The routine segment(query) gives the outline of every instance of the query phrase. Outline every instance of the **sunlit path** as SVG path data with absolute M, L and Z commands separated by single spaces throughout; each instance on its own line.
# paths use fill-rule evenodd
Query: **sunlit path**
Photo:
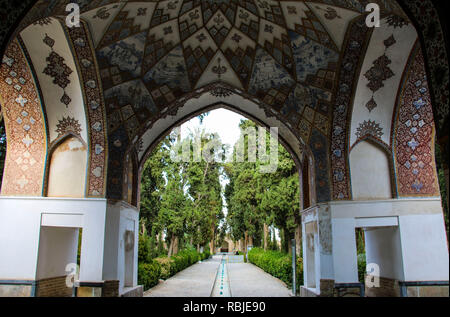
M 217 272 L 221 259 L 221 257 L 214 256 L 209 260 L 199 263 L 193 265 L 154 287 L 144 293 L 144 297 L 209 297 L 211 294 Z
M 220 296 L 220 281 L 222 277 L 222 256 L 217 255 L 206 261 L 194 265 L 182 271 L 144 293 L 144 297 L 207 297 L 214 296 L 221 297 L 225 296 L 240 297 L 287 297 L 291 296 L 291 292 L 282 281 L 273 277 L 252 264 L 246 263 L 231 263 L 225 264 L 224 277 L 224 287 L 222 290 L 223 294 Z M 217 281 L 219 281 L 217 292 L 213 291 L 214 286 Z M 218 279 L 216 280 L 216 274 Z
M 291 296 L 291 292 L 282 281 L 265 272 L 253 264 L 247 263 L 233 263 L 228 265 L 228 271 L 232 293 L 233 297 L 287 297 Z

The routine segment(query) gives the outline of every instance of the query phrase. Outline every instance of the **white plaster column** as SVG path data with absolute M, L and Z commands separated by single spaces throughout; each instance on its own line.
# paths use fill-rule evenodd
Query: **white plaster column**
M 343 218 L 341 219 L 333 219 L 332 223 L 333 258 L 334 274 L 335 283 L 359 283 L 358 277 L 357 254 L 356 246 L 355 227 L 355 218 Z
M 31 197 L 0 197 L 0 204 L 0 252 L 0 279 L 9 280 L 34 280 L 38 278 L 37 273 L 40 233 L 42 227 L 67 228 L 83 228 L 80 273 L 79 279 L 83 281 L 96 282 L 102 282 L 102 275 L 106 204 L 106 199 L 83 199 L 61 198 Z M 58 244 L 59 240 L 50 242 Z
M 105 226 L 105 242 L 103 262 L 103 280 L 119 280 L 119 293 L 122 294 L 125 286 L 125 275 L 132 274 L 133 278 L 133 287 L 137 285 L 138 252 L 139 230 L 139 212 L 137 208 L 123 201 L 109 201 L 107 206 Z M 133 259 L 131 264 L 125 258 L 125 231 L 129 231 L 134 232 Z M 132 265 L 132 272 L 128 271 L 125 264 Z

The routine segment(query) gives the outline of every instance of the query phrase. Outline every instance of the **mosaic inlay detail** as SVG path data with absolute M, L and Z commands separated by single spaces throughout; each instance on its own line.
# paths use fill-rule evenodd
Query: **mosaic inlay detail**
M 434 137 L 434 124 L 428 85 L 424 64 L 423 56 L 420 48 L 416 45 L 414 54 L 412 54 L 409 64 L 409 68 L 405 75 L 402 91 L 398 101 L 396 119 L 396 126 L 394 140 L 398 189 L 398 194 L 403 197 L 418 196 L 439 196 L 439 188 L 437 182 L 435 161 L 433 153 Z
M 65 89 L 70 82 L 69 76 L 73 71 L 66 64 L 64 58 L 55 52 L 53 48 L 55 41 L 46 34 L 43 40 L 44 43 L 49 46 L 51 50 L 50 55 L 46 59 L 47 63 L 47 67 L 43 71 L 43 73 L 53 78 L 53 83 L 63 89 L 63 94 L 60 100 L 67 107 L 72 100 L 67 94 Z
M 58 134 L 58 138 L 62 136 L 66 135 L 71 132 L 80 137 L 81 138 L 80 134 L 82 130 L 81 127 L 80 123 L 75 119 L 69 116 L 70 117 L 63 117 L 63 119 L 58 122 L 56 131 Z
M 337 93 L 335 98 L 333 114 L 331 154 L 331 166 L 333 178 L 332 181 L 332 199 L 337 200 L 350 199 L 348 155 L 348 145 L 347 139 L 349 127 L 348 126 L 349 106 L 352 102 L 352 93 L 355 88 L 355 79 L 359 74 L 359 67 L 362 63 L 365 48 L 365 44 L 370 35 L 372 30 L 367 27 L 364 19 L 359 19 L 349 26 L 348 37 L 342 59 L 342 67 L 339 78 Z
M 104 59 L 99 61 L 101 78 L 82 82 L 83 87 L 93 89 L 102 83 L 105 92 L 118 91 L 106 104 L 108 122 L 87 124 L 93 132 L 108 128 L 110 134 L 120 131 L 128 138 L 121 143 L 135 142 L 138 132 L 151 122 L 164 115 L 161 111 L 176 100 L 186 97 L 196 86 L 192 79 L 213 78 L 217 81 L 218 77 L 212 70 L 213 57 L 220 53 L 229 69 L 223 78 L 231 73 L 239 79 L 243 92 L 257 98 L 283 115 L 309 145 L 313 133 L 319 133 L 332 140 L 331 157 L 333 183 L 332 196 L 344 199 L 349 197 L 344 184 L 348 182 L 348 168 L 345 163 L 348 131 L 347 122 L 349 114 L 347 107 L 351 104 L 352 81 L 358 71 L 358 55 L 352 52 L 354 61 L 347 59 L 348 51 L 358 51 L 363 56 L 364 51 L 357 47 L 364 41 L 352 40 L 360 36 L 351 33 L 364 33 L 363 27 L 349 29 L 342 54 L 343 65 L 335 66 L 336 59 L 325 61 L 303 70 L 299 70 L 289 32 L 295 33 L 314 43 L 310 48 L 322 46 L 340 55 L 324 25 L 345 18 L 342 8 L 364 14 L 364 4 L 358 1 L 327 0 L 323 1 L 292 1 L 284 12 L 283 2 L 273 1 L 222 0 L 216 1 L 180 0 L 155 2 L 154 7 L 147 2 L 89 0 L 79 2 L 82 14 L 93 10 L 89 17 L 95 20 L 108 22 L 99 40 L 99 52 L 104 48 Z M 441 127 L 448 114 L 448 65 L 437 15 L 429 1 L 422 0 L 401 1 L 418 17 L 426 47 L 432 78 L 437 122 Z M 20 27 L 35 23 L 46 26 L 46 16 L 65 14 L 65 2 L 53 1 L 41 1 L 34 7 Z M 390 24 L 398 31 L 410 23 L 398 8 L 389 1 L 377 1 Z M 388 74 L 389 62 L 380 56 L 381 67 L 371 73 L 373 89 L 387 84 L 375 73 Z M 367 96 L 367 110 L 377 112 L 377 95 Z M 275 70 L 275 78 L 269 87 L 263 83 L 256 83 L 255 78 L 270 78 L 270 70 Z M 216 87 L 210 92 L 219 96 L 229 95 L 228 89 Z M 261 56 L 260 51 L 265 53 L 264 65 L 254 71 L 257 58 Z M 78 68 L 88 67 L 96 58 L 79 60 Z M 384 43 L 386 48 L 395 47 L 395 39 L 389 36 Z M 62 104 L 71 105 L 71 97 L 64 93 L 61 98 Z M 417 149 L 420 142 L 415 138 L 408 141 L 409 147 Z M 159 26 L 164 34 L 162 38 L 151 38 Z M 214 52 L 209 57 L 206 42 L 215 44 Z M 41 34 L 48 47 L 54 46 L 54 40 Z M 145 16 L 149 19 L 148 27 L 137 20 Z M 124 56 L 130 56 L 131 65 L 123 65 Z M 286 27 L 293 18 L 295 27 Z M 296 96 L 302 96 L 302 102 L 296 101 Z M 104 102 L 93 102 L 93 108 Z M 64 74 L 63 67 L 58 70 L 59 74 Z M 97 147 L 98 152 L 104 151 L 103 147 Z M 23 104 L 26 98 L 17 100 Z M 298 78 L 299 72 L 306 77 Z M 417 101 L 415 105 L 420 106 L 422 101 Z M 305 11 L 298 3 L 309 9 Z M 192 50 L 187 56 L 186 50 Z
M 88 35 L 87 27 L 85 23 L 81 23 L 81 27 L 68 29 L 69 39 L 72 43 L 74 53 L 80 62 L 79 69 L 80 80 L 84 84 L 82 88 L 83 92 L 85 105 L 88 115 L 87 125 L 90 131 L 88 135 L 90 136 L 89 142 L 92 149 L 89 154 L 89 170 L 87 182 L 88 184 L 87 195 L 90 197 L 104 197 L 105 193 L 106 154 L 107 152 L 105 120 L 105 108 L 101 82 L 97 69 L 96 60 L 92 42 Z
M 395 75 L 389 66 L 392 62 L 386 54 L 386 50 L 396 43 L 396 41 L 393 35 L 392 35 L 384 41 L 385 50 L 383 55 L 376 59 L 373 63 L 373 66 L 363 75 L 370 81 L 367 85 L 372 92 L 372 97 L 366 105 L 366 107 L 370 112 L 378 106 L 374 98 L 374 94 L 378 91 L 384 87 L 384 82 Z
M 25 56 L 17 40 L 14 40 L 8 47 L 3 58 L 0 70 L 0 87 L 3 99 L 3 113 L 6 127 L 8 132 L 7 153 L 5 165 L 5 172 L 2 185 L 2 195 L 17 195 L 38 196 L 42 195 L 47 142 L 44 119 L 42 112 L 38 91 L 34 83 L 33 77 Z
M 358 139 L 360 139 L 368 135 L 372 136 L 376 138 L 380 139 L 383 134 L 382 129 L 379 125 L 379 124 L 374 121 L 370 120 L 362 122 L 357 129 L 356 135 Z

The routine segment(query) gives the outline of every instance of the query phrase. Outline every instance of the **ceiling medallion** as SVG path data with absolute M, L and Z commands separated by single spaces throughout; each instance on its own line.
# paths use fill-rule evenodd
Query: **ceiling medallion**
M 227 67 L 223 66 L 221 66 L 221 59 L 220 56 L 217 60 L 217 64 L 219 65 L 213 67 L 212 70 L 212 72 L 218 75 L 219 80 L 221 79 L 221 75 L 226 73 L 227 71 Z
M 362 123 L 360 123 L 358 128 L 357 129 L 356 136 L 359 140 L 366 136 L 370 135 L 376 138 L 380 139 L 384 133 L 383 134 L 383 129 L 381 128 L 379 124 L 374 121 L 368 120 L 367 122 L 366 120 Z
M 375 101 L 373 95 L 372 97 L 366 105 L 366 107 L 369 111 L 370 112 L 377 107 L 377 103 Z
M 217 98 L 225 98 L 230 96 L 234 93 L 231 90 L 222 86 L 215 86 L 210 92 L 211 95 Z

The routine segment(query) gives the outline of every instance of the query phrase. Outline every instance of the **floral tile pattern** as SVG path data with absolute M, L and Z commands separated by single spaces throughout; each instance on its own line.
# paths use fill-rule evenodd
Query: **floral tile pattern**
M 79 73 L 87 115 L 90 143 L 93 150 L 90 154 L 89 196 L 101 197 L 106 190 L 106 168 L 114 175 L 108 177 L 110 198 L 120 198 L 119 179 L 113 170 L 120 170 L 123 151 L 137 141 L 141 132 L 152 122 L 165 115 L 164 111 L 178 100 L 185 98 L 195 89 L 205 87 L 232 75 L 237 78 L 235 88 L 261 101 L 282 117 L 313 150 L 317 160 L 316 173 L 327 186 L 316 189 L 322 199 L 350 199 L 347 159 L 348 118 L 360 63 L 370 31 L 363 26 L 363 19 L 350 23 L 342 46 L 335 43 L 327 28 L 343 18 L 341 8 L 360 14 L 364 13 L 365 2 L 332 0 L 303 1 L 245 0 L 169 0 L 161 1 L 77 0 L 87 24 L 82 23 L 81 32 L 67 29 L 77 63 L 77 70 L 67 66 L 69 57 L 59 51 L 49 53 L 44 74 L 58 87 L 64 90 L 74 72 Z M 430 1 L 401 1 L 414 15 L 423 30 L 419 30 L 426 45 L 424 52 L 426 61 L 432 73 L 428 81 L 433 98 L 437 125 L 441 132 L 448 110 L 448 66 L 441 27 L 436 25 L 437 15 Z M 51 22 L 50 16 L 64 15 L 68 0 L 39 0 L 21 24 L 19 30 L 31 24 L 44 26 Z M 374 93 L 391 77 L 390 60 L 385 54 L 374 60 L 373 68 L 366 73 L 371 88 Z M 398 30 L 411 23 L 395 1 L 376 0 L 391 26 Z M 58 124 L 50 132 L 78 131 L 74 116 L 68 112 L 58 117 Z M 378 122 L 363 120 L 357 133 L 375 136 L 385 132 L 377 129 Z M 77 97 L 64 91 L 58 100 L 70 110 Z M 25 83 L 9 74 L 4 83 L 18 92 Z M 424 141 L 414 136 L 405 145 L 412 151 L 419 151 Z M 48 47 L 53 48 L 57 39 L 43 33 L 40 37 Z M 417 109 L 429 106 L 426 98 L 413 100 L 412 106 Z M 372 112 L 377 106 L 377 96 L 367 97 L 367 108 Z M 419 180 L 414 189 L 429 194 L 427 182 Z M 384 43 L 387 49 L 394 49 L 396 40 L 392 35 Z M 32 131 L 35 116 L 22 127 L 25 131 Z M 20 105 L 31 102 L 22 94 L 15 97 Z M 27 122 L 26 111 L 21 116 L 13 119 L 17 124 Z M 11 12 L 0 24 L 9 23 L 16 12 L 10 8 Z M 422 127 L 416 127 L 411 120 L 410 133 L 420 133 Z M 227 95 L 229 90 L 215 88 L 214 92 Z M 33 144 L 31 135 L 24 144 Z M 216 66 L 219 55 L 222 63 Z M 327 169 L 328 179 L 322 169 Z M 92 25 L 101 26 L 92 30 Z
M 44 124 L 45 120 L 42 112 L 39 93 L 37 88 L 34 84 L 33 76 L 19 43 L 16 39 L 8 47 L 3 57 L 0 69 L 0 87 L 3 99 L 3 113 L 6 126 L 8 132 L 7 153 L 5 164 L 5 172 L 2 185 L 2 195 L 18 195 L 41 196 L 43 192 L 43 182 L 47 143 L 47 136 Z
M 439 188 L 437 182 L 436 168 L 432 149 L 434 142 L 434 122 L 431 107 L 431 101 L 428 91 L 429 88 L 424 66 L 423 54 L 417 45 L 409 63 L 409 68 L 404 79 L 404 84 L 403 89 L 398 101 L 398 106 L 396 118 L 396 127 L 394 137 L 394 147 L 395 151 L 398 191 L 399 196 L 404 197 L 418 196 L 422 197 L 427 196 L 439 196 Z

